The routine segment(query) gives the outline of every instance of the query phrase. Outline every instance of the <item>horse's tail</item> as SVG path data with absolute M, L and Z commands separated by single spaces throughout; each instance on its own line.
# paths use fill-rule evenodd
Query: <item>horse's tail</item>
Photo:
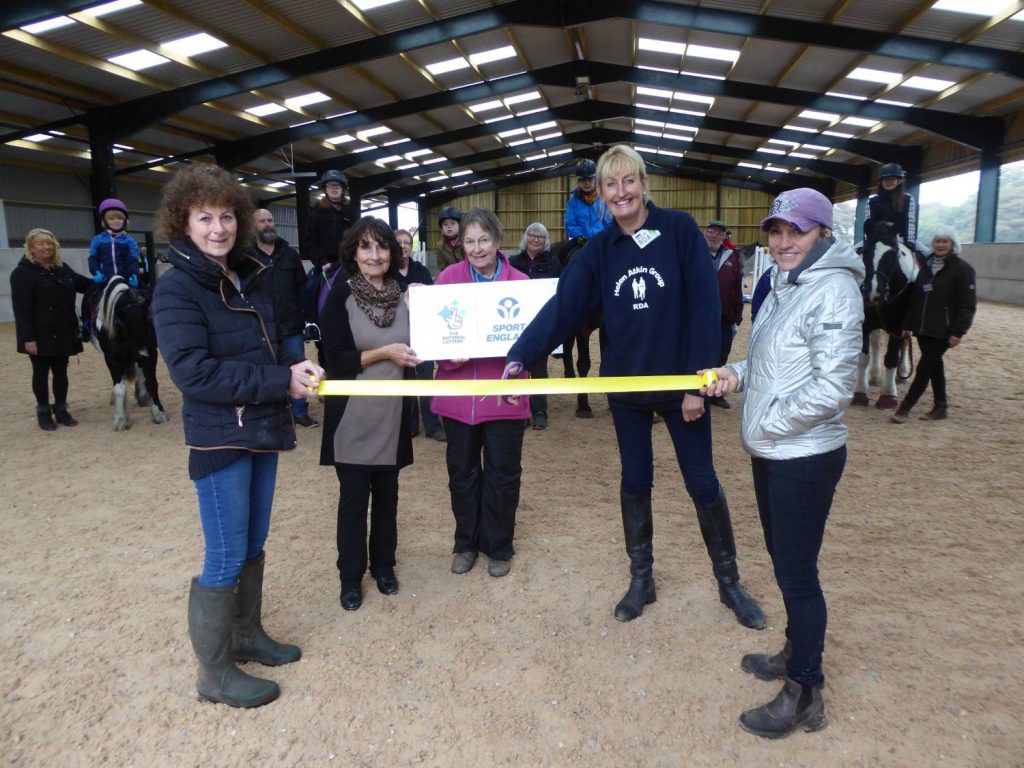
M 129 289 L 127 282 L 122 277 L 114 275 L 107 283 L 103 290 L 98 303 L 97 318 L 97 331 L 105 331 L 111 341 L 115 340 L 116 326 L 115 318 L 117 305 L 120 300 Z

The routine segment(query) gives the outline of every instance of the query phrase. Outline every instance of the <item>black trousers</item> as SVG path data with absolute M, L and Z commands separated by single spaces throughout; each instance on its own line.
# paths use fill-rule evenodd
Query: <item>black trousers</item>
M 731 350 L 734 338 L 731 322 L 723 317 L 721 320 L 721 342 L 718 366 L 723 366 L 727 363 Z
M 917 364 L 915 375 L 903 401 L 905 405 L 912 407 L 918 402 L 930 382 L 932 386 L 933 398 L 936 404 L 947 402 L 946 381 L 944 370 L 943 356 L 949 348 L 948 340 L 939 338 L 924 336 L 918 336 L 918 342 L 921 354 Z
M 500 420 L 471 425 L 445 417 L 444 422 L 448 440 L 446 453 L 452 509 L 455 519 L 454 552 L 481 552 L 496 560 L 510 560 L 514 553 L 513 542 L 516 512 L 520 496 L 522 448 L 525 420 Z
M 29 355 L 32 367 L 32 387 L 38 406 L 49 406 L 49 376 L 52 371 L 54 401 L 58 403 L 66 403 L 69 386 L 68 377 L 69 356 L 49 356 Z
M 375 575 L 389 575 L 394 569 L 397 544 L 398 468 L 372 468 L 335 465 L 340 487 L 337 518 L 337 566 L 343 584 L 359 583 L 366 571 L 368 562 L 370 571 Z M 369 558 L 367 548 L 367 509 L 370 505 Z
M 531 407 L 531 414 L 535 415 L 539 413 L 547 414 L 548 406 L 548 397 L 544 394 L 529 395 Z M 531 377 L 537 379 L 548 379 L 548 372 L 547 368 L 548 356 L 544 355 L 542 358 L 529 368 Z

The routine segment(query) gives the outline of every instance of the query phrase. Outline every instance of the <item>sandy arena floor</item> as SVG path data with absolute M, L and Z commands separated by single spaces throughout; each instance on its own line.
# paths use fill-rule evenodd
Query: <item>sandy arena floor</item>
M 718 601 L 709 563 L 664 430 L 656 429 L 655 548 L 659 598 L 638 621 L 622 625 L 610 615 L 628 580 L 618 509 L 618 462 L 609 412 L 599 396 L 594 421 L 575 420 L 572 398 L 554 398 L 548 432 L 527 432 L 516 557 L 510 577 L 492 580 L 483 566 L 460 578 L 449 572 L 452 527 L 442 445 L 416 438 L 416 464 L 401 474 L 399 596 L 382 598 L 367 578 L 365 606 L 353 614 L 339 608 L 334 546 L 335 472 L 317 465 L 320 430 L 301 431 L 299 449 L 282 457 L 268 554 L 265 623 L 273 634 L 302 645 L 301 663 L 266 671 L 284 691 L 277 702 L 252 712 L 197 702 L 185 616 L 189 577 L 198 571 L 202 549 L 194 491 L 187 475 L 177 392 L 161 367 L 169 424 L 153 425 L 141 408 L 129 433 L 112 433 L 106 370 L 91 348 L 71 364 L 71 408 L 82 425 L 46 435 L 35 426 L 28 361 L 15 353 L 13 324 L 0 325 L 0 382 L 10 397 L 0 408 L 0 755 L 8 766 L 456 766 L 1024 766 L 1024 567 L 1024 479 L 1024 308 L 983 303 L 968 341 L 947 355 L 952 415 L 947 422 L 894 424 L 874 407 L 850 412 L 850 458 L 830 519 L 821 564 L 830 611 L 826 656 L 828 729 L 771 743 L 740 731 L 736 716 L 773 696 L 778 685 L 759 682 L 739 669 L 742 654 L 781 647 L 784 613 L 757 522 L 747 458 L 738 443 L 739 408 L 714 412 L 716 463 L 733 510 L 744 582 L 766 610 L 771 624 L 763 633 L 743 629 Z M 745 350 L 746 325 L 735 349 Z

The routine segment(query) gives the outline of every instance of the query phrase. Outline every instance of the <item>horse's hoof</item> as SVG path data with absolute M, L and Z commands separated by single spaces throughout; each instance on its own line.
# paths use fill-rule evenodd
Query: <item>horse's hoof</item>
M 166 423 L 168 419 L 166 414 L 162 411 L 158 410 L 153 410 L 151 414 L 152 422 L 155 424 L 159 424 Z
M 864 393 L 855 393 L 851 402 L 851 406 L 856 406 L 867 407 L 870 403 L 868 396 Z
M 577 418 L 586 419 L 593 419 L 594 417 L 593 411 L 589 408 L 584 409 L 582 408 L 578 408 L 575 413 Z
M 115 422 L 114 425 L 114 432 L 121 432 L 126 431 L 130 428 L 131 424 L 129 422 L 125 422 L 121 423 Z
M 881 395 L 876 404 L 876 409 L 887 410 L 896 410 L 899 404 L 898 400 L 895 396 L 889 395 Z

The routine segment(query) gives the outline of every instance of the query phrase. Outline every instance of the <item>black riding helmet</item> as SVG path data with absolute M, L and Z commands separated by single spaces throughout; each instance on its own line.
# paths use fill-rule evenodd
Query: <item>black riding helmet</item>
M 902 179 L 906 177 L 906 172 L 900 164 L 896 163 L 889 163 L 882 166 L 879 172 L 879 179 L 890 177 Z
M 331 169 L 324 172 L 318 184 L 319 188 L 324 188 L 328 182 L 336 182 L 346 189 L 350 186 L 346 176 L 340 171 Z
M 448 219 L 461 223 L 462 213 L 456 206 L 446 206 L 439 211 L 438 218 L 438 225 L 440 226 L 442 222 Z
M 576 178 L 583 180 L 590 179 L 595 177 L 597 172 L 597 165 L 593 160 L 585 159 L 579 162 L 576 167 Z

